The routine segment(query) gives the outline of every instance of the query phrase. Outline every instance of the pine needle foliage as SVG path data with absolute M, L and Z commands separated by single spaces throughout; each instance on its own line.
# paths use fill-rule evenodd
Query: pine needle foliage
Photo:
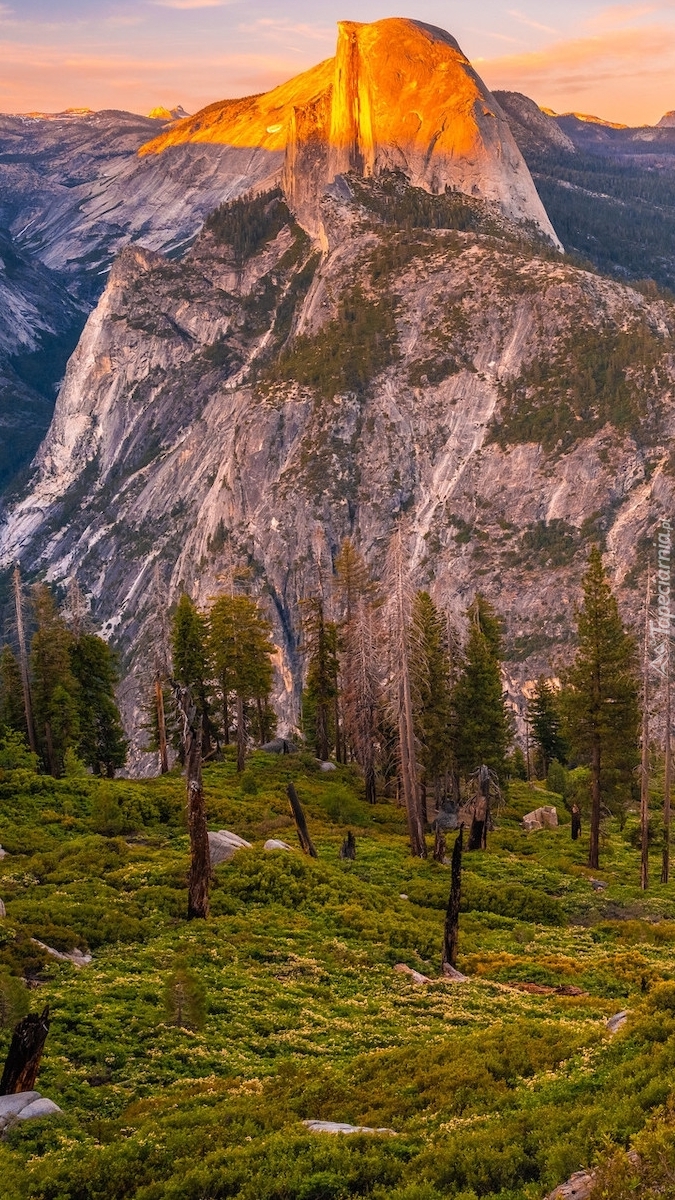
M 600 549 L 596 546 L 592 549 L 583 585 L 584 600 L 578 615 L 578 650 L 574 663 L 565 676 L 564 705 L 566 735 L 575 761 L 591 767 L 591 833 L 589 865 L 597 869 L 599 862 L 599 834 L 602 811 L 617 811 L 626 805 L 631 798 L 638 756 L 638 739 L 640 719 L 636 646 L 633 638 L 625 629 L 603 565 Z
M 9 645 L 4 645 L 0 654 L 0 736 L 11 731 L 27 735 L 21 674 L 19 664 Z
M 168 1022 L 182 1028 L 197 1031 L 203 1028 L 206 1018 L 206 989 L 197 974 L 191 970 L 183 963 L 178 963 L 175 969 L 169 977 L 164 990 L 164 1004 Z
M 502 645 L 500 622 L 490 604 L 478 594 L 468 611 L 470 626 L 463 667 L 455 691 L 455 702 L 457 721 L 457 760 L 460 770 L 469 775 L 482 765 L 488 766 L 502 781 L 507 777 L 506 756 L 511 737 L 501 675 Z
M 279 189 L 275 189 L 252 198 L 244 198 L 223 204 L 206 219 L 205 228 L 214 235 L 217 241 L 232 246 L 236 263 L 241 265 L 277 236 L 284 227 L 292 223 L 292 217 Z
M 562 717 L 558 697 L 550 681 L 542 676 L 538 681 L 529 709 L 529 713 L 534 741 L 539 749 L 541 755 L 544 777 L 547 773 L 553 760 L 563 765 L 567 760 L 567 746 L 562 734 Z

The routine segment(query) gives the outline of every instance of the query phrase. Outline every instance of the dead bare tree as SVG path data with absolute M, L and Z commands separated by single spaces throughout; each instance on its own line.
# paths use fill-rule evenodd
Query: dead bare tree
M 199 918 L 204 919 L 209 916 L 209 890 L 211 875 L 211 865 L 202 778 L 202 724 L 188 688 L 172 681 L 177 711 L 182 721 L 182 733 L 186 770 L 188 824 L 191 852 L 191 863 L 188 878 L 188 919 Z
M 641 845 L 640 888 L 647 891 L 649 879 L 649 741 L 649 631 L 651 588 L 651 574 L 648 569 L 646 588 L 643 655 L 642 746 L 641 763 L 641 801 L 640 805 Z
M 32 708 L 28 655 L 23 614 L 23 603 L 20 567 L 17 562 L 13 574 L 13 585 L 18 643 L 24 705 L 24 711 L 30 748 L 33 753 L 37 753 L 37 745 Z
M 446 965 L 455 970 L 457 957 L 460 904 L 461 898 L 461 883 L 463 840 L 463 826 L 461 826 L 454 845 L 451 866 L 451 887 L 445 920 L 442 968 L 445 972 Z
M 168 611 L 168 600 L 164 594 L 158 562 L 156 560 L 153 575 L 153 584 L 155 615 L 156 623 L 159 629 L 159 642 L 155 655 L 155 681 L 154 686 L 160 768 L 161 775 L 169 772 L 166 716 L 164 701 L 164 681 L 168 678 L 169 670 L 168 666 L 169 634 L 167 615 Z
M 414 857 L 427 858 L 427 853 L 422 812 L 414 723 L 410 670 L 410 618 L 411 600 L 409 583 L 405 569 L 402 532 L 399 524 L 392 543 L 390 572 L 391 584 L 391 601 L 388 614 L 393 666 L 393 694 L 395 715 L 398 732 L 399 764 L 401 790 L 406 811 L 411 852 Z
M 14 1029 L 0 1084 L 0 1096 L 11 1095 L 32 1090 L 36 1081 L 43 1052 L 50 1025 L 49 1008 L 47 1005 L 41 1014 L 30 1014 L 17 1023 Z
M 311 840 L 307 825 L 305 816 L 296 790 L 294 785 L 291 781 L 287 787 L 287 791 L 301 847 L 303 852 L 314 858 L 318 857 L 317 853 Z
M 380 705 L 380 689 L 377 666 L 373 625 L 374 617 L 372 606 L 364 597 L 360 597 L 355 604 L 349 623 L 344 630 L 345 659 L 348 666 L 344 673 L 345 680 L 343 706 L 346 732 L 353 754 L 363 771 L 365 786 L 365 798 L 368 803 L 376 804 L 376 735 L 378 710 Z

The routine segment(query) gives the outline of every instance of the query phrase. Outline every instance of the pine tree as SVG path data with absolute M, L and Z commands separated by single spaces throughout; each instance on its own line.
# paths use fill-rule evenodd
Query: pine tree
M 27 733 L 21 670 L 18 662 L 9 645 L 4 645 L 0 654 L 0 737 L 10 731 L 19 733 L 26 737 Z
M 327 760 L 335 743 L 335 702 L 338 692 L 339 661 L 338 656 L 338 633 L 336 623 L 325 619 L 323 599 L 317 597 L 304 601 L 303 644 L 307 667 L 306 683 L 303 698 L 303 716 L 308 737 L 315 743 L 317 756 L 323 761 Z
M 107 643 L 96 634 L 82 633 L 71 643 L 70 660 L 73 674 L 78 683 L 79 740 L 77 753 L 96 775 L 104 773 L 112 778 L 116 769 L 123 767 L 126 761 L 128 745 L 115 696 L 115 689 L 118 679 L 114 655 Z
M 561 730 L 562 719 L 556 694 L 552 685 L 545 677 L 539 677 L 529 708 L 529 715 L 534 739 L 541 753 L 544 777 L 546 777 L 550 764 L 555 760 L 564 765 L 567 759 L 567 748 Z
M 421 591 L 415 595 L 412 610 L 411 675 L 416 736 L 420 746 L 420 757 L 426 787 L 434 787 L 436 807 L 440 806 L 444 782 L 453 767 L 453 712 L 451 688 L 451 669 L 447 638 L 447 623 L 427 592 Z
M 216 681 L 216 688 L 220 702 L 226 743 L 229 741 L 230 715 L 234 697 L 237 719 L 238 770 L 243 770 L 247 727 L 250 721 L 249 710 L 252 705 L 255 712 L 258 736 L 261 742 L 268 741 L 275 723 L 275 717 L 269 702 L 273 684 L 272 654 L 274 649 L 270 639 L 271 627 L 254 600 L 246 595 L 225 595 L 216 600 L 208 615 L 208 644 Z
M 202 724 L 202 747 L 205 754 L 210 753 L 215 732 L 211 716 L 211 709 L 209 679 L 211 671 L 208 654 L 208 631 L 207 620 L 187 594 L 183 593 L 174 612 L 171 629 L 171 646 L 173 662 L 173 674 L 176 681 L 189 689 Z
M 605 573 L 599 548 L 594 546 L 583 583 L 584 601 L 578 616 L 578 651 L 573 665 L 566 675 L 563 698 L 567 737 L 575 760 L 590 766 L 592 775 L 589 866 L 596 870 L 599 865 L 599 840 L 602 809 L 626 801 L 631 793 L 634 769 L 639 759 L 638 743 L 640 715 L 639 710 L 635 642 L 622 625 L 617 603 Z
M 501 675 L 502 648 L 500 622 L 493 609 L 482 596 L 478 595 L 468 610 L 470 624 L 469 637 L 464 656 L 463 668 L 457 683 L 454 696 L 457 724 L 457 759 L 459 768 L 468 776 L 483 764 L 493 771 L 502 781 L 507 775 L 506 754 L 511 738 L 509 721 L 506 708 Z
M 39 750 L 45 767 L 53 776 L 62 776 L 66 750 L 77 746 L 80 734 L 79 719 L 78 684 L 72 672 L 70 654 L 73 638 L 57 608 L 53 595 L 47 585 L 41 584 L 33 589 L 33 605 L 37 628 L 31 643 L 30 662 L 34 717 Z

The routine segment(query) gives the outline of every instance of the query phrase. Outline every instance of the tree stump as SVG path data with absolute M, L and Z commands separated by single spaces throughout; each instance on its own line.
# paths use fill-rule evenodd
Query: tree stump
M 33 1090 L 37 1076 L 50 1024 L 49 1008 L 47 1005 L 41 1014 L 30 1014 L 15 1025 L 0 1084 L 0 1095 L 10 1095 Z
M 578 806 L 575 803 L 572 807 L 572 823 L 571 832 L 572 840 L 577 841 L 581 833 L 581 814 Z
M 356 860 L 356 840 L 352 832 L 348 831 L 347 837 L 343 841 L 340 851 L 340 858 L 344 860 Z
M 463 839 L 463 827 L 461 827 L 453 849 L 451 871 L 451 889 L 446 913 L 442 965 L 455 968 L 457 958 L 459 917 L 461 894 L 461 882 Z

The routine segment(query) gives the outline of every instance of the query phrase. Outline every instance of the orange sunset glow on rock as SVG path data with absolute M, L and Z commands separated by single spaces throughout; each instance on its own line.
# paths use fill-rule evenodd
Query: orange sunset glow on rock
M 338 176 L 352 171 L 365 177 L 396 169 L 403 171 L 413 185 L 438 194 L 447 187 L 499 204 L 504 213 L 513 219 L 534 221 L 553 241 L 558 241 L 501 109 L 450 33 L 417 21 L 394 17 L 369 24 L 340 22 L 336 56 L 264 95 L 215 103 L 169 129 L 142 148 L 141 155 L 158 154 L 183 143 L 218 143 L 270 153 L 270 174 L 277 171 L 289 199 L 302 222 L 311 228 L 319 194 Z

